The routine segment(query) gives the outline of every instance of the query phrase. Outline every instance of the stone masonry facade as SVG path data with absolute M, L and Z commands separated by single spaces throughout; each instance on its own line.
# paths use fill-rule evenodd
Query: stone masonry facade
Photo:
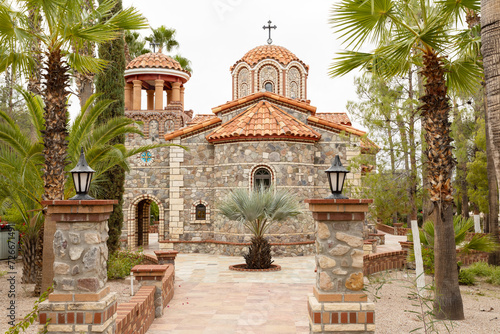
M 212 109 L 212 115 L 197 115 L 193 118 L 179 118 L 172 131 L 168 133 L 165 126 L 157 126 L 176 116 L 170 111 L 136 111 L 129 116 L 135 119 L 147 119 L 149 124 L 144 127 L 145 136 L 128 136 L 126 144 L 129 148 L 150 144 L 167 143 L 181 146 L 170 146 L 151 150 L 146 156 L 139 155 L 130 160 L 130 173 L 126 176 L 124 203 L 124 222 L 122 239 L 132 250 L 147 242 L 137 234 L 144 233 L 144 220 L 138 219 L 138 213 L 144 213 L 148 201 L 157 203 L 160 211 L 159 235 L 160 249 L 232 255 L 240 255 L 245 252 L 252 235 L 243 227 L 222 217 L 217 211 L 218 202 L 224 199 L 233 188 L 254 189 L 256 170 L 265 170 L 269 175 L 271 186 L 277 189 L 288 189 L 303 203 L 303 213 L 297 217 L 274 225 L 267 233 L 274 255 L 299 256 L 314 253 L 315 223 L 303 200 L 307 198 L 324 198 L 330 193 L 325 170 L 330 166 L 335 155 L 339 155 L 344 165 L 349 166 L 352 159 L 361 154 L 374 154 L 363 144 L 364 132 L 354 129 L 345 114 L 340 114 L 350 124 L 337 123 L 322 117 L 308 101 L 287 97 L 271 92 L 254 92 Z M 353 170 L 347 176 L 347 184 L 359 187 L 361 180 L 361 170 Z M 205 216 L 197 216 L 196 211 L 201 204 Z M 235 124 L 239 124 L 244 128 L 234 128 Z M 255 60 L 250 53 L 247 58 Z M 141 118 L 140 113 L 149 114 Z M 290 52 L 286 54 L 295 59 Z

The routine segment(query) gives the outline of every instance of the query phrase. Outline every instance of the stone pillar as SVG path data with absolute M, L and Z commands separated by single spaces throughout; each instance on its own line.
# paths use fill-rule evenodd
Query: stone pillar
M 159 251 L 154 251 L 155 254 L 158 260 L 158 263 L 161 265 L 171 264 L 175 266 L 175 260 L 176 256 L 178 253 L 178 251 L 170 250 L 161 250 Z
M 131 84 L 127 83 L 125 86 L 125 110 L 132 110 L 133 102 L 133 84 Z
M 184 233 L 183 227 L 184 225 L 184 221 L 182 216 L 185 209 L 184 206 L 184 197 L 181 191 L 184 186 L 184 182 L 183 175 L 181 171 L 181 163 L 184 162 L 184 154 L 185 150 L 177 146 L 171 146 L 169 156 L 170 177 L 169 184 L 169 236 L 170 240 L 180 240 L 180 236 Z M 173 243 L 160 243 L 160 249 L 168 249 L 172 250 L 174 246 Z M 181 142 L 180 138 L 176 138 L 171 141 L 171 143 L 180 145 Z
M 179 102 L 181 101 L 180 88 L 181 83 L 179 82 L 173 82 L 172 85 L 172 101 L 170 102 Z
M 166 91 L 167 101 L 167 107 L 172 101 L 172 91 L 171 89 Z
M 181 87 L 180 90 L 180 99 L 183 109 L 184 107 L 184 95 L 185 87 Z
M 363 241 L 362 237 L 365 214 L 368 210 L 368 205 L 373 200 L 345 199 L 305 199 L 316 222 L 316 253 L 317 273 L 316 284 L 313 289 L 313 296 L 309 297 L 308 306 L 311 333 L 375 333 L 374 304 L 368 301 L 367 296 L 363 291 Z
M 164 80 L 155 80 L 155 110 L 163 110 L 163 94 Z
M 138 80 L 133 80 L 133 110 L 141 110 L 141 95 L 142 85 L 142 81 Z
M 155 102 L 155 91 L 153 90 L 147 90 L 147 110 L 154 110 Z
M 43 201 L 42 205 L 47 206 L 46 226 L 55 225 L 55 231 L 52 245 L 45 244 L 47 248 L 51 246 L 54 256 L 53 266 L 46 262 L 45 265 L 53 268 L 54 291 L 49 295 L 47 300 L 40 304 L 38 309 L 39 319 L 41 330 L 47 322 L 48 333 L 72 332 L 77 333 L 115 333 L 116 305 L 116 293 L 110 293 L 110 288 L 106 287 L 108 251 L 106 242 L 108 238 L 108 228 L 107 221 L 113 210 L 113 205 L 119 203 L 115 200 L 88 200 L 82 201 L 58 200 L 56 201 Z

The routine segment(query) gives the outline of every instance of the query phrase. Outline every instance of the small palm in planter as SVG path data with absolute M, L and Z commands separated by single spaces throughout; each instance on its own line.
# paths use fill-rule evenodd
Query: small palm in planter
M 250 230 L 253 235 L 249 251 L 244 257 L 247 265 L 246 269 L 267 269 L 271 267 L 272 262 L 270 245 L 264 235 L 274 223 L 285 220 L 301 213 L 298 200 L 292 194 L 285 190 L 275 190 L 271 188 L 260 188 L 259 190 L 249 191 L 245 189 L 233 189 L 218 207 L 222 215 L 231 220 L 237 221 Z

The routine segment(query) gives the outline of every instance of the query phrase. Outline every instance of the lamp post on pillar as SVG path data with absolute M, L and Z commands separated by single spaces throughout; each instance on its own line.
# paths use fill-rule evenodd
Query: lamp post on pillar
M 118 201 L 114 200 L 95 200 L 87 194 L 94 171 L 88 166 L 82 150 L 78 164 L 71 172 L 77 195 L 69 200 L 62 200 L 42 201 L 42 205 L 46 208 L 44 243 L 44 266 L 42 274 L 42 291 L 54 284 L 54 290 L 49 295 L 47 300 L 39 304 L 38 310 L 40 329 L 44 328 L 47 323 L 47 333 L 59 333 L 64 332 L 81 333 L 115 333 L 116 327 L 116 293 L 112 292 L 106 285 L 107 279 L 107 271 L 108 249 L 106 242 L 108 238 L 108 219 Z
M 341 194 L 345 175 L 348 171 L 342 167 L 337 155 L 332 165 L 327 171 L 332 194 L 325 199 L 305 199 L 316 222 L 316 258 L 317 270 L 316 283 L 313 289 L 313 296 L 309 297 L 308 306 L 311 333 L 375 333 L 374 304 L 368 301 L 367 295 L 363 291 L 363 242 L 362 233 L 365 214 L 368 210 L 368 205 L 374 201 L 370 199 L 348 199 Z

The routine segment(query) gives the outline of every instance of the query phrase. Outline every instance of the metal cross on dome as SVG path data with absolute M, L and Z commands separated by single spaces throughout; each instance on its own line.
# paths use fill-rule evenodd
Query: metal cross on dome
M 263 26 L 264 31 L 265 29 L 269 29 L 269 37 L 267 41 L 268 44 L 272 44 L 271 33 L 271 29 L 277 29 L 277 25 L 271 26 L 272 21 L 270 19 L 268 22 L 268 26 Z

